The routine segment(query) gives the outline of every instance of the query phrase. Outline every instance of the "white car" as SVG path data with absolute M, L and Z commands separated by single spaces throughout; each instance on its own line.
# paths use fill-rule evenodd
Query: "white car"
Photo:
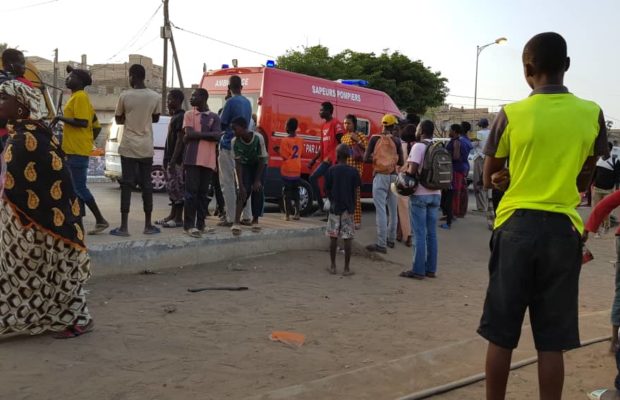
M 164 150 L 170 118 L 169 116 L 160 116 L 159 122 L 153 124 L 154 154 L 151 176 L 154 191 L 158 192 L 165 191 L 166 185 L 166 177 L 163 166 L 163 160 Z M 115 121 L 111 126 L 109 136 L 106 142 L 105 151 L 105 176 L 115 181 L 119 181 L 122 175 L 121 170 L 121 160 L 117 150 L 122 137 L 124 125 L 117 125 Z

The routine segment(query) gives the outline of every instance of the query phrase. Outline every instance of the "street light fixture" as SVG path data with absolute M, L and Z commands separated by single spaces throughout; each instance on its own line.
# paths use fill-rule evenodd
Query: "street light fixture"
M 478 65 L 480 53 L 486 48 L 495 44 L 504 44 L 507 42 L 507 38 L 501 37 L 490 43 L 480 46 L 479 44 L 477 47 L 476 65 L 475 76 L 475 82 L 474 105 L 474 120 L 475 118 L 476 111 L 477 105 L 477 92 L 478 70 Z

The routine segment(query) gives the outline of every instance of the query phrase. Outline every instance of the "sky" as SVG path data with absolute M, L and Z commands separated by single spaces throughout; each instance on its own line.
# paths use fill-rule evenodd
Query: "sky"
M 490 46 L 481 53 L 479 61 L 478 106 L 496 109 L 503 104 L 527 96 L 530 90 L 523 77 L 520 53 L 528 39 L 539 32 L 556 31 L 567 39 L 571 66 L 564 82 L 575 95 L 598 102 L 616 129 L 620 127 L 620 52 L 615 51 L 616 40 L 620 39 L 620 0 L 384 0 L 374 3 L 350 0 L 276 1 L 272 0 L 223 2 L 188 0 L 170 0 L 170 18 L 173 24 L 185 30 L 173 30 L 185 84 L 199 83 L 204 62 L 208 69 L 216 69 L 236 58 L 241 66 L 258 66 L 290 50 L 320 44 L 328 47 L 333 54 L 346 49 L 363 52 L 399 51 L 413 60 L 419 60 L 448 79 L 450 95 L 445 102 L 457 107 L 473 107 L 476 46 L 492 42 L 499 37 L 509 38 L 507 44 Z M 80 60 L 81 54 L 87 54 L 89 64 L 126 61 L 128 54 L 138 53 L 151 57 L 160 66 L 163 60 L 163 45 L 158 32 L 163 23 L 162 0 L 0 0 L 0 13 L 3 17 L 0 41 L 26 51 L 26 55 L 35 55 L 52 59 L 54 49 L 58 47 L 60 60 Z

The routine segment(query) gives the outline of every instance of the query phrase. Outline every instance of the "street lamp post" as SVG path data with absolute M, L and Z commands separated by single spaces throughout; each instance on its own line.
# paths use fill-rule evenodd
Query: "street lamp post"
M 492 45 L 497 44 L 503 44 L 507 42 L 507 38 L 501 37 L 492 42 L 481 46 L 477 45 L 476 67 L 475 72 L 475 81 L 474 104 L 474 120 L 475 120 L 477 105 L 477 89 L 478 75 L 478 71 L 479 57 L 481 52 L 486 48 Z

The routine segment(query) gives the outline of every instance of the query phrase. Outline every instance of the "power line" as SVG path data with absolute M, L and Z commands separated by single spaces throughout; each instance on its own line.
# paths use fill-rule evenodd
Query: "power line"
M 477 97 L 478 100 L 482 100 L 499 101 L 513 102 L 519 100 L 513 99 L 505 99 L 489 98 Z M 446 95 L 449 97 L 466 98 L 472 99 L 475 97 L 471 96 L 457 95 L 451 94 Z
M 42 2 L 28 5 L 6 10 L 0 10 L 0 12 L 12 12 L 35 7 L 52 3 L 60 1 L 61 0 L 50 0 Z
M 188 30 L 178 26 L 171 22 L 171 26 L 178 30 L 200 37 L 222 44 L 242 50 L 253 53 L 271 58 L 276 58 L 275 56 L 264 53 L 257 51 L 244 47 L 228 42 L 221 40 L 195 32 Z
M 123 47 L 103 62 L 102 64 L 106 64 L 108 62 L 112 60 L 116 57 L 122 52 L 131 46 L 135 45 L 136 42 L 141 38 L 144 33 L 148 28 L 159 11 L 164 4 L 159 4 L 159 5 L 143 26 L 139 29 Z M 99 68 L 92 68 L 91 72 L 97 69 Z

